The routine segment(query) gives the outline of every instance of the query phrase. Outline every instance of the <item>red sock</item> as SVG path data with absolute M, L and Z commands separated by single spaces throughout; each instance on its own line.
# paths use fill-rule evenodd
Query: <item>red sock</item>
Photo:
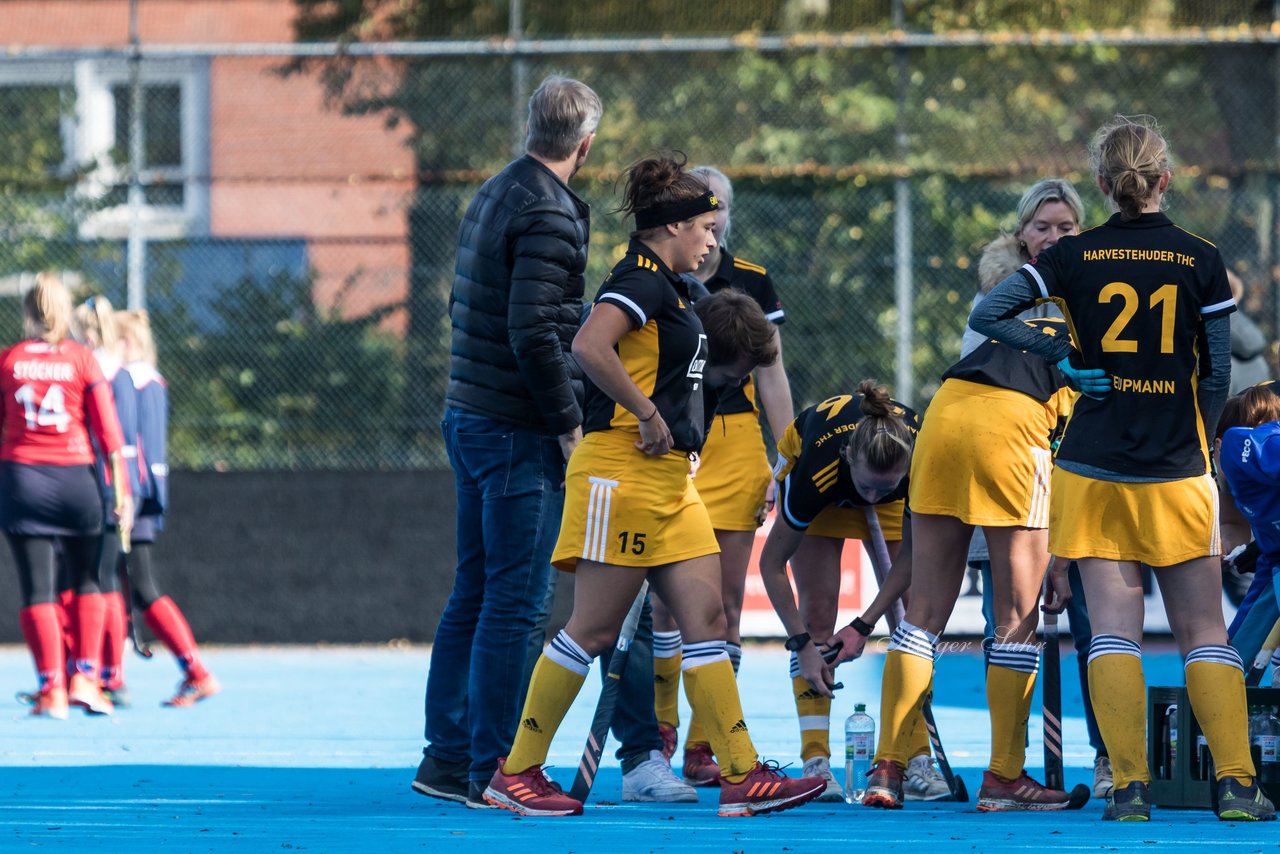
M 99 593 L 78 595 L 75 600 L 74 608 L 76 633 L 76 671 L 95 678 L 100 675 L 102 660 L 103 638 L 106 615 L 105 595 Z
M 123 596 L 117 592 L 103 594 L 106 607 L 102 651 L 104 687 L 112 689 L 119 688 L 123 683 L 123 664 L 125 645 L 125 635 L 126 623 Z
M 58 615 L 58 606 L 53 603 L 43 603 L 20 609 L 20 624 L 24 637 L 33 657 L 41 688 L 64 686 L 63 637 Z
M 192 680 L 201 680 L 209 673 L 199 661 L 195 639 L 185 618 L 176 604 L 166 595 L 152 602 L 144 614 L 145 621 L 156 637 L 177 657 L 182 668 Z

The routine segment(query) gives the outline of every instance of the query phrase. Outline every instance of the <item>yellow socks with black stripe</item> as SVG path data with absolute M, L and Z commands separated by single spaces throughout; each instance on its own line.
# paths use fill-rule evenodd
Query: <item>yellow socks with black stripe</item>
M 685 750 L 694 745 L 710 745 L 705 730 L 698 715 L 693 713 L 690 720 L 685 745 Z M 740 644 L 732 642 L 725 642 L 725 650 L 736 678 L 739 670 L 742 652 Z
M 654 687 L 656 717 L 659 722 L 675 728 L 679 726 L 679 696 L 681 669 L 681 633 L 677 631 L 655 631 L 653 635 Z
M 903 738 L 907 746 L 907 755 L 909 760 L 918 756 L 932 756 L 928 728 L 925 722 L 922 709 L 924 700 L 932 691 L 931 682 L 924 696 L 922 696 L 920 705 L 914 709 L 907 723 L 907 730 L 903 734 Z
M 682 666 L 686 693 L 695 712 L 704 723 L 708 740 L 717 759 L 723 778 L 734 783 L 741 782 L 757 763 L 758 755 L 750 738 L 744 718 L 735 675 L 721 640 L 684 644 Z
M 1232 646 L 1209 645 L 1195 648 L 1187 655 L 1184 666 L 1188 696 L 1195 716 L 1203 731 L 1215 764 L 1217 780 L 1231 775 L 1246 786 L 1255 775 L 1248 736 L 1247 707 L 1242 658 Z
M 991 648 L 986 680 L 987 696 L 991 722 L 991 759 L 989 768 L 994 775 L 1007 781 L 1015 780 L 1023 773 L 1025 761 L 1027 724 L 1039 663 L 1039 648 L 1032 644 L 994 643 Z
M 793 693 L 799 723 L 801 746 L 800 754 L 803 762 L 817 756 L 830 757 L 830 717 L 831 699 L 818 694 L 800 674 L 798 653 L 792 652 L 790 658 L 790 673 L 792 681 Z
M 910 757 L 909 752 L 915 739 L 915 720 L 919 718 L 922 704 L 932 680 L 937 635 L 903 621 L 894 632 L 891 638 L 883 674 L 881 710 L 882 729 L 875 758 L 876 762 L 887 759 L 893 761 L 905 768 Z
M 589 671 L 592 658 L 562 630 L 550 643 L 536 664 L 531 677 L 514 742 L 503 766 L 504 773 L 515 774 L 544 763 L 552 740 L 565 715 L 579 692 Z
M 1092 637 L 1088 661 L 1088 682 L 1096 719 L 1112 765 L 1115 791 L 1119 791 L 1135 780 L 1150 784 L 1146 739 L 1146 689 L 1141 658 L 1141 648 L 1136 642 L 1116 635 L 1100 634 Z

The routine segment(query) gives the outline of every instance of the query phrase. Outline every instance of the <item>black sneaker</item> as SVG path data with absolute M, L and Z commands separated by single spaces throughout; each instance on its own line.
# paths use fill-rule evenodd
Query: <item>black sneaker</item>
M 1255 779 L 1247 786 L 1240 783 L 1236 778 L 1228 776 L 1218 781 L 1217 800 L 1217 815 L 1221 821 L 1270 821 L 1276 819 L 1275 808 L 1269 799 L 1264 795 Z
M 424 757 L 419 766 L 414 780 L 411 785 L 414 791 L 427 796 L 463 803 L 467 803 L 469 794 L 468 777 L 469 762 L 464 760 L 457 762 L 439 759 L 424 752 Z
M 1140 781 L 1134 781 L 1122 788 L 1113 788 L 1103 814 L 1104 820 L 1127 821 L 1149 821 L 1151 806 L 1147 783 Z
M 489 781 L 477 781 L 473 780 L 469 782 L 468 793 L 465 803 L 468 808 L 475 809 L 499 809 L 495 805 L 488 803 L 484 798 L 484 793 Z

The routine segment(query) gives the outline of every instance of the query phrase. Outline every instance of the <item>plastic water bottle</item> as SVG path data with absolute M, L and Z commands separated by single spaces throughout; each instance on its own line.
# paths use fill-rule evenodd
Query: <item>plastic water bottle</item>
M 1250 720 L 1250 734 L 1252 744 L 1258 748 L 1259 758 L 1259 777 L 1265 781 L 1275 781 L 1280 770 L 1280 722 L 1272 713 L 1271 707 L 1258 707 L 1257 713 Z
M 875 722 L 865 711 L 865 704 L 860 703 L 855 705 L 853 714 L 845 720 L 845 754 L 846 758 L 845 779 L 845 801 L 850 804 L 860 802 L 865 792 L 867 781 L 867 776 L 870 771 L 875 741 Z

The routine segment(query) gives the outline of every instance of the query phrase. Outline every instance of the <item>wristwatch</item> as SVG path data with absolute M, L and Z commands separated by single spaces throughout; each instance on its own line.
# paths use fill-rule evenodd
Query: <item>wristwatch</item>
M 849 625 L 862 636 L 869 637 L 873 630 L 873 626 L 865 622 L 860 617 L 856 617 Z
M 797 652 L 811 642 L 811 635 L 806 632 L 791 636 L 787 639 L 784 646 L 788 651 Z

